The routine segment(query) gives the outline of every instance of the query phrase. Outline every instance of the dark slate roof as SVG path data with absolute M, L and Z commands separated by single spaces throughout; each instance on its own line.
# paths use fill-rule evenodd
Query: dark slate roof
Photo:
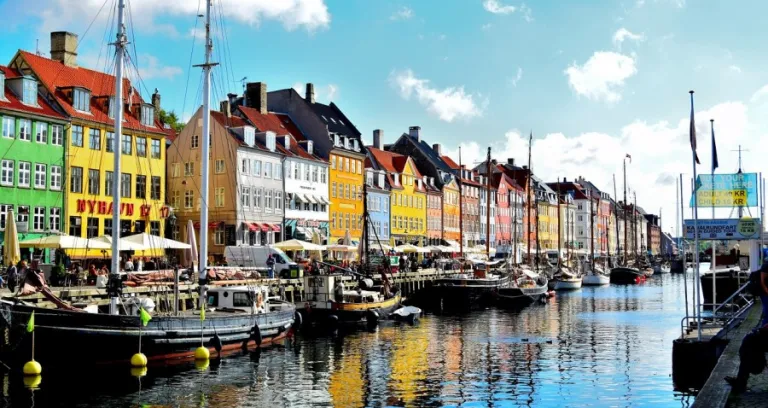
M 307 103 L 320 118 L 327 124 L 329 132 L 353 138 L 359 139 L 362 136 L 360 132 L 354 125 L 344 114 L 336 104 L 331 102 L 329 106 L 318 102 L 310 103 L 307 100 Z

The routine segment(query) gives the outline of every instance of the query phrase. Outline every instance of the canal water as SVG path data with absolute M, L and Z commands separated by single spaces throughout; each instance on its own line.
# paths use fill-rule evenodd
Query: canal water
M 46 367 L 38 390 L 27 390 L 19 376 L 3 377 L 1 406 L 134 407 L 302 407 L 306 406 L 369 407 L 391 406 L 544 407 L 628 406 L 685 407 L 693 403 L 693 397 L 674 391 L 671 375 L 671 341 L 680 334 L 680 320 L 685 310 L 683 279 L 691 285 L 692 275 L 667 274 L 653 277 L 644 285 L 608 286 L 561 293 L 547 303 L 516 311 L 490 309 L 461 315 L 427 315 L 416 325 L 393 325 L 381 327 L 374 331 L 310 337 L 298 336 L 285 346 L 229 358 L 200 371 L 191 362 L 165 368 L 151 367 L 141 380 L 131 376 L 128 369 L 120 366 L 87 373 L 77 367 L 57 368 Z M 95 350 L 60 350 L 64 353 L 99 352 Z

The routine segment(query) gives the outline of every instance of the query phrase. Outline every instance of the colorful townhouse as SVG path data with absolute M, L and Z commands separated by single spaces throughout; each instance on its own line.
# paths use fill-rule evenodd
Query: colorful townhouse
M 480 202 L 481 191 L 485 188 L 480 182 L 480 175 L 476 172 L 469 169 L 464 165 L 459 166 L 453 159 L 447 156 L 442 156 L 443 161 L 453 170 L 455 175 L 458 179 L 458 183 L 460 187 L 461 200 L 462 228 L 463 247 L 473 247 L 481 244 L 481 240 L 485 238 L 481 237 Z
M 496 190 L 496 199 L 497 205 L 495 214 L 496 236 L 495 238 L 496 242 L 497 256 L 506 257 L 513 252 L 512 240 L 513 228 L 512 199 L 514 199 L 515 190 L 513 185 L 514 181 L 505 174 L 500 171 L 491 175 L 492 179 L 491 183 Z
M 390 233 L 393 245 L 411 244 L 421 246 L 426 245 L 427 217 L 426 203 L 427 199 L 427 188 L 413 160 L 409 157 L 381 149 L 382 139 L 378 138 L 379 145 L 374 145 L 367 148 L 368 159 L 372 169 L 385 172 L 390 178 L 390 186 L 391 190 L 390 209 L 391 228 Z
M 308 83 L 303 97 L 292 88 L 268 92 L 265 103 L 272 112 L 288 114 L 307 139 L 313 141 L 313 149 L 320 158 L 329 162 L 329 196 L 330 200 L 329 213 L 330 222 L 328 244 L 341 243 L 348 235 L 352 244 L 358 244 L 361 237 L 363 225 L 362 218 L 363 213 L 362 188 L 365 178 L 364 167 L 366 156 L 361 140 L 361 133 L 335 103 L 325 104 L 316 101 L 313 83 Z
M 453 246 L 457 246 L 460 239 L 460 234 L 459 217 L 460 213 L 459 200 L 459 187 L 455 177 L 448 177 L 448 181 L 443 184 L 442 189 L 442 198 L 443 208 L 442 206 L 443 222 L 442 239 L 443 243 Z
M 370 160 L 366 159 L 367 208 L 370 219 L 368 234 L 368 241 L 372 248 L 379 243 L 388 245 L 390 242 L 390 224 L 391 220 L 390 211 L 390 191 L 389 182 L 391 179 L 385 170 L 379 169 L 374 169 Z M 374 134 L 379 131 L 375 129 Z
M 64 175 L 67 183 L 62 183 L 66 191 L 62 228 L 71 235 L 90 238 L 111 233 L 112 228 L 119 228 L 123 236 L 144 232 L 164 236 L 165 220 L 170 214 L 170 210 L 165 204 L 165 155 L 166 137 L 173 132 L 158 120 L 159 94 L 153 95 L 154 104 L 146 103 L 129 79 L 125 79 L 124 93 L 118 101 L 114 92 L 115 76 L 77 66 L 77 35 L 65 32 L 52 32 L 51 37 L 51 59 L 21 50 L 12 59 L 10 66 L 23 75 L 35 78 L 39 85 L 38 89 L 44 98 L 55 101 L 71 119 L 71 125 L 65 129 L 66 151 Z M 113 125 L 116 108 L 125 112 L 125 121 L 121 140 L 115 140 Z M 121 178 L 121 209 L 112 209 L 112 183 L 116 176 Z M 117 144 L 121 150 L 121 175 L 113 175 L 113 150 Z M 74 257 L 102 257 L 101 250 L 82 250 L 69 253 Z M 112 211 L 120 211 L 120 226 L 112 226 Z M 137 253 L 141 256 L 158 256 L 164 252 L 160 249 Z
M 442 245 L 443 227 L 443 196 L 441 190 L 436 186 L 434 178 L 428 177 L 422 174 L 422 184 L 426 189 L 426 219 L 427 227 L 426 232 L 428 245 Z
M 0 230 L 5 230 L 8 214 L 13 211 L 20 240 L 31 239 L 62 231 L 62 219 L 64 206 L 65 130 L 68 126 L 68 119 L 61 109 L 52 102 L 48 102 L 38 91 L 39 85 L 36 78 L 30 75 L 24 75 L 16 69 L 0 66 L 0 149 L 3 153 L 0 163 Z M 42 258 L 44 262 L 50 262 L 50 251 L 43 250 L 34 255 Z M 22 251 L 22 259 L 32 259 L 32 255 L 26 247 Z M 0 234 L 0 245 L 4 244 L 4 234 Z
M 532 173 L 527 166 L 517 166 L 514 158 L 508 158 L 506 163 L 500 163 L 497 168 L 510 177 L 523 189 L 521 202 L 522 206 L 521 210 L 521 214 L 523 230 L 521 238 L 523 255 L 531 261 L 535 255 L 536 242 L 537 236 L 536 219 L 538 210 L 535 204 L 536 199 L 535 197 L 532 179 Z

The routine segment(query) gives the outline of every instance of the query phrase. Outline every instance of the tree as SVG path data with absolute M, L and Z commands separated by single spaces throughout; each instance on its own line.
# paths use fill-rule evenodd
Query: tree
M 184 125 L 183 123 L 180 123 L 179 119 L 174 110 L 169 111 L 171 112 L 167 112 L 163 109 L 160 109 L 159 114 L 159 118 L 158 118 L 161 122 L 170 126 L 177 132 L 179 132 L 183 129 Z

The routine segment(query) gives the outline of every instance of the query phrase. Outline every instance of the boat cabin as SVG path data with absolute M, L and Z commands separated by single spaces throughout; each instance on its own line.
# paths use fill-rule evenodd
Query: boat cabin
M 216 287 L 207 289 L 207 303 L 209 310 L 232 311 L 238 311 L 250 313 L 266 313 L 268 310 L 267 304 L 269 291 L 267 286 L 232 286 L 230 287 Z
M 325 303 L 330 304 L 331 302 L 342 303 L 371 303 L 380 302 L 385 299 L 379 291 L 364 290 L 361 288 L 354 290 L 345 289 L 342 280 L 342 275 L 335 275 L 313 275 L 304 277 L 304 284 L 306 301 L 311 302 L 316 302 L 316 307 Z

